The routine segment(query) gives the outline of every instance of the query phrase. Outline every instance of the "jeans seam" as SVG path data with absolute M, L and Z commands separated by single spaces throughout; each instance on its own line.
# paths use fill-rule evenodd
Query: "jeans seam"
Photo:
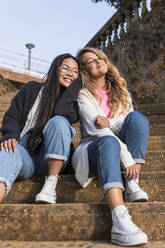
M 123 185 L 121 182 L 107 182 L 107 183 L 103 185 L 103 191 L 104 193 L 108 190 L 112 188 L 120 188 L 123 192 L 125 189 Z
M 16 169 L 11 176 L 10 181 L 14 182 L 18 176 L 22 168 L 22 166 L 19 171 L 18 175 L 16 175 Z M 15 165 L 15 167 L 16 167 L 16 166 Z
M 127 137 L 128 137 L 129 120 L 131 118 L 130 115 L 135 114 L 136 114 L 137 111 L 132 111 L 134 112 L 130 112 L 126 117 L 124 121 L 120 131 L 122 130 L 122 131 L 121 135 L 119 132 L 119 137 L 121 141 L 127 145 L 127 148 L 128 146 L 128 141 L 129 141 Z M 133 158 L 134 159 L 136 163 L 140 163 L 144 164 L 145 163 L 145 159 L 143 158 L 145 158 L 146 148 L 144 150 L 144 147 L 140 147 L 141 150 L 143 150 L 142 153 L 143 153 L 141 158 Z M 133 152 L 132 150 L 131 152 L 129 147 L 128 149 L 132 156 L 133 157 Z M 144 115 L 142 118 L 142 120 L 144 116 L 146 118 Z M 136 154 L 135 156 L 137 156 Z M 138 155 L 139 157 L 139 154 Z
M 44 158 L 47 159 L 52 158 L 50 159 L 64 160 L 66 162 L 68 158 L 66 157 L 68 156 L 56 154 L 45 154 Z
M 142 158 L 133 158 L 137 164 L 138 163 L 145 164 L 145 160 Z
M 98 143 L 99 156 L 100 162 L 100 169 L 99 167 L 100 173 L 104 184 L 105 180 L 105 179 L 102 167 L 101 153 L 101 147 Z

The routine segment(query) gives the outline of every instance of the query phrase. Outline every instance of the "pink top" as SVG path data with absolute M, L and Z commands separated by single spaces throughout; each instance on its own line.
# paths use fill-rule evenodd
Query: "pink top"
M 95 91 L 96 96 L 99 96 L 100 97 L 102 106 L 107 117 L 108 119 L 110 116 L 110 107 L 108 102 L 109 100 L 109 95 L 107 91 L 103 90 L 100 91 L 96 90 Z

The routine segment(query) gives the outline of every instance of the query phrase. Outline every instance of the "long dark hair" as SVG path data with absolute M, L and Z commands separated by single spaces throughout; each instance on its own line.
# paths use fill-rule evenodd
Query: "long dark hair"
M 43 85 L 43 88 L 41 97 L 39 105 L 37 111 L 37 118 L 34 127 L 30 130 L 30 134 L 31 134 L 28 140 L 28 148 L 30 151 L 34 151 L 38 148 L 41 143 L 42 139 L 42 130 L 45 125 L 49 119 L 53 116 L 53 112 L 54 108 L 55 105 L 66 88 L 60 84 L 58 79 L 59 77 L 59 70 L 60 66 L 64 59 L 68 58 L 72 58 L 73 59 L 78 63 L 75 57 L 74 57 L 70 54 L 66 53 L 68 54 L 63 54 L 56 57 L 53 61 L 47 74 L 46 79 Z

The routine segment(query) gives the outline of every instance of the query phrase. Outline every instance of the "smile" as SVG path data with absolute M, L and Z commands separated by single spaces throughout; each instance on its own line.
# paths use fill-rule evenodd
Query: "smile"
M 69 78 L 64 78 L 64 81 L 68 83 L 71 83 L 73 81 Z

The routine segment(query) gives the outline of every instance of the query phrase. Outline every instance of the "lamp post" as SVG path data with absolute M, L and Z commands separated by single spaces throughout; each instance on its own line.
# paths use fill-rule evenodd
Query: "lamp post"
M 30 43 L 28 43 L 25 45 L 28 49 L 28 70 L 30 70 L 31 64 L 31 49 L 35 47 L 34 44 Z

